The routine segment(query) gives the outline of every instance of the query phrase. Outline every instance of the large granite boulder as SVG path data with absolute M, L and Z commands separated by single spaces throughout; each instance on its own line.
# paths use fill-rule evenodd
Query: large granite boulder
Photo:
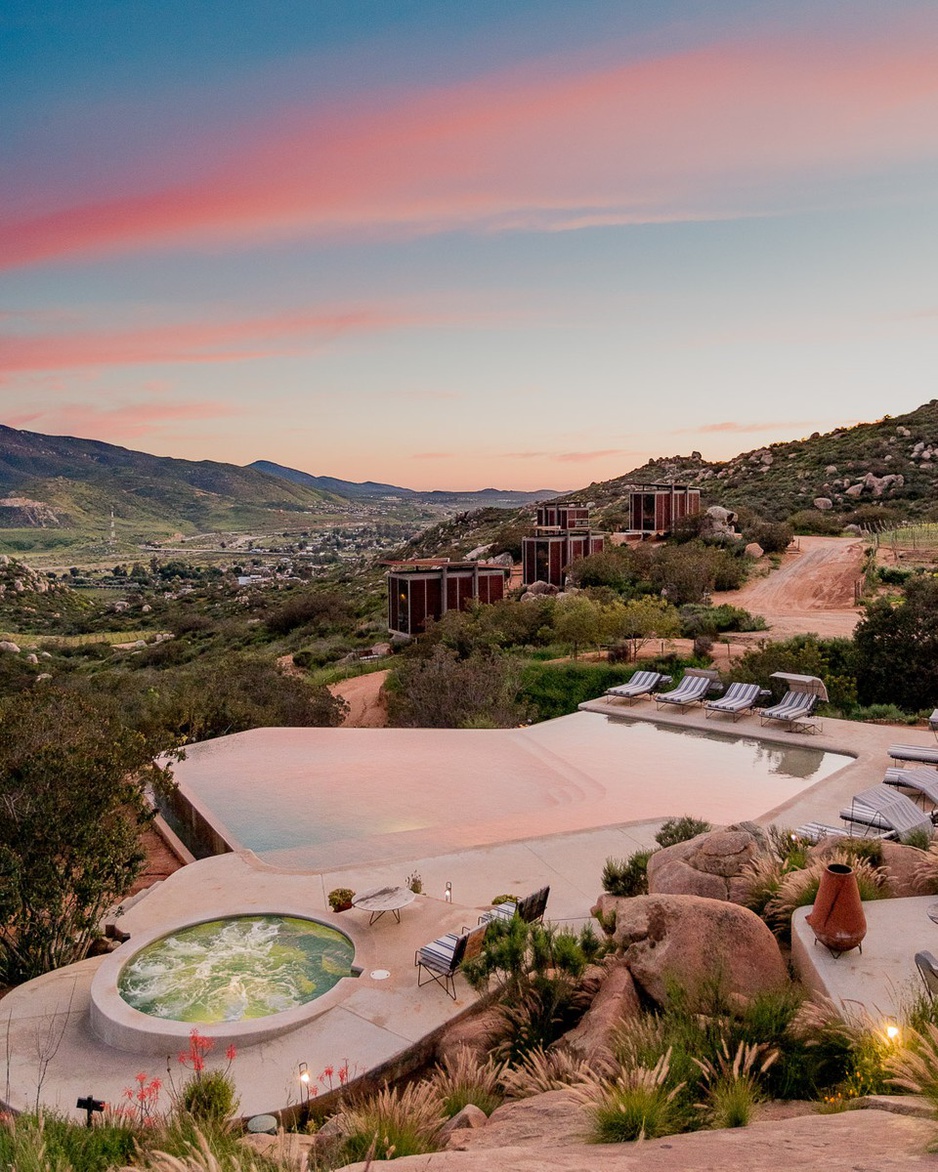
M 746 887 L 740 877 L 747 864 L 766 854 L 766 839 L 761 829 L 750 823 L 730 826 L 725 829 L 707 832 L 687 841 L 656 851 L 650 856 L 647 869 L 649 894 L 695 895 L 705 898 L 741 902 Z
M 788 972 L 775 938 L 763 921 L 750 910 L 729 902 L 688 895 L 651 895 L 626 898 L 603 895 L 594 910 L 607 921 L 615 917 L 614 939 L 640 991 L 660 1006 L 667 1002 L 669 986 L 677 984 L 693 999 L 696 992 L 718 983 L 728 995 L 747 999 L 785 984 Z
M 604 979 L 589 1008 L 575 1028 L 563 1035 L 558 1044 L 580 1056 L 589 1058 L 610 1051 L 612 1036 L 623 1020 L 640 1016 L 642 1009 L 633 977 L 625 963 L 618 961 L 609 966 Z

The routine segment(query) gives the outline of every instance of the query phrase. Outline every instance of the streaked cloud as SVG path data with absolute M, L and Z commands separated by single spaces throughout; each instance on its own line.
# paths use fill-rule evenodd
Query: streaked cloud
M 366 95 L 356 107 L 315 114 L 279 109 L 261 129 L 234 126 L 204 143 L 204 170 L 172 175 L 164 187 L 106 199 L 83 200 L 79 192 L 57 210 L 0 224 L 0 264 L 6 267 L 152 247 L 248 245 L 269 240 L 353 234 L 412 235 L 451 231 L 563 231 L 595 226 L 772 214 L 823 202 L 826 183 L 938 157 L 938 75 L 934 67 L 938 25 L 924 9 L 914 30 L 904 25 L 873 40 L 845 31 L 836 42 L 822 34 L 719 44 L 618 66 L 570 64 L 557 58 L 457 85 L 429 88 L 393 98 Z M 48 193 L 37 193 L 39 206 L 50 206 Z
M 417 319 L 405 313 L 379 308 L 362 308 L 337 311 L 290 311 L 275 315 L 226 321 L 180 322 L 160 325 L 47 333 L 0 333 L 0 373 L 164 363 L 220 363 L 267 357 L 273 354 L 302 353 L 350 333 L 372 332 L 415 323 Z
M 76 403 L 56 405 L 37 411 L 15 413 L 4 418 L 3 422 L 12 427 L 38 430 L 44 433 L 89 436 L 109 442 L 132 440 L 153 434 L 172 424 L 219 419 L 239 414 L 239 410 L 229 404 L 215 401 L 158 401 L 151 399 L 105 407 L 95 403 Z

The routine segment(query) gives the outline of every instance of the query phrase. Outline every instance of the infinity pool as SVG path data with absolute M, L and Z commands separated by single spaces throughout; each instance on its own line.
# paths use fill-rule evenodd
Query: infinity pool
M 662 724 L 584 711 L 520 730 L 337 729 L 260 729 L 192 746 L 175 771 L 182 795 L 232 848 L 248 847 L 274 865 L 315 869 L 388 860 L 420 858 L 470 847 L 688 813 L 722 824 L 760 817 L 854 761 L 851 756 L 724 731 Z

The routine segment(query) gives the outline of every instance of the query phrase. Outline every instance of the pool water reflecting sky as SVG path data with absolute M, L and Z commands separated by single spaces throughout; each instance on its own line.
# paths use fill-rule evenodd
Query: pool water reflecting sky
M 738 728 L 714 732 L 582 712 L 517 730 L 328 729 L 259 729 L 190 747 L 175 772 L 183 794 L 191 796 L 231 844 L 248 847 L 275 865 L 316 869 L 394 859 L 411 859 L 471 847 L 648 819 L 692 814 L 718 824 L 757 818 L 852 762 L 847 755 L 760 740 Z

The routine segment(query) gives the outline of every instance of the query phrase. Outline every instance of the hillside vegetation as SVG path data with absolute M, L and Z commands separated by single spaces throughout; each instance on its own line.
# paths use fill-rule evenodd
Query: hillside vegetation
M 50 436 L 0 426 L 0 528 L 32 526 L 49 529 L 84 528 L 104 530 L 112 509 L 124 532 L 138 537 L 206 529 L 229 530 L 258 525 L 273 527 L 284 524 L 284 516 L 323 512 L 337 499 L 323 492 L 254 470 L 214 461 L 189 461 L 152 455 L 93 440 Z
M 564 499 L 595 504 L 598 521 L 618 525 L 623 495 L 633 482 L 673 481 L 700 487 L 707 505 L 717 503 L 731 508 L 746 507 L 772 520 L 784 520 L 808 511 L 849 516 L 865 506 L 888 507 L 887 521 L 894 515 L 913 517 L 930 516 L 938 507 L 938 400 L 933 400 L 910 413 L 792 441 L 774 444 L 745 452 L 725 462 L 707 462 L 697 451 L 688 456 L 660 457 L 615 479 L 592 484 Z M 814 501 L 830 502 L 818 508 Z

